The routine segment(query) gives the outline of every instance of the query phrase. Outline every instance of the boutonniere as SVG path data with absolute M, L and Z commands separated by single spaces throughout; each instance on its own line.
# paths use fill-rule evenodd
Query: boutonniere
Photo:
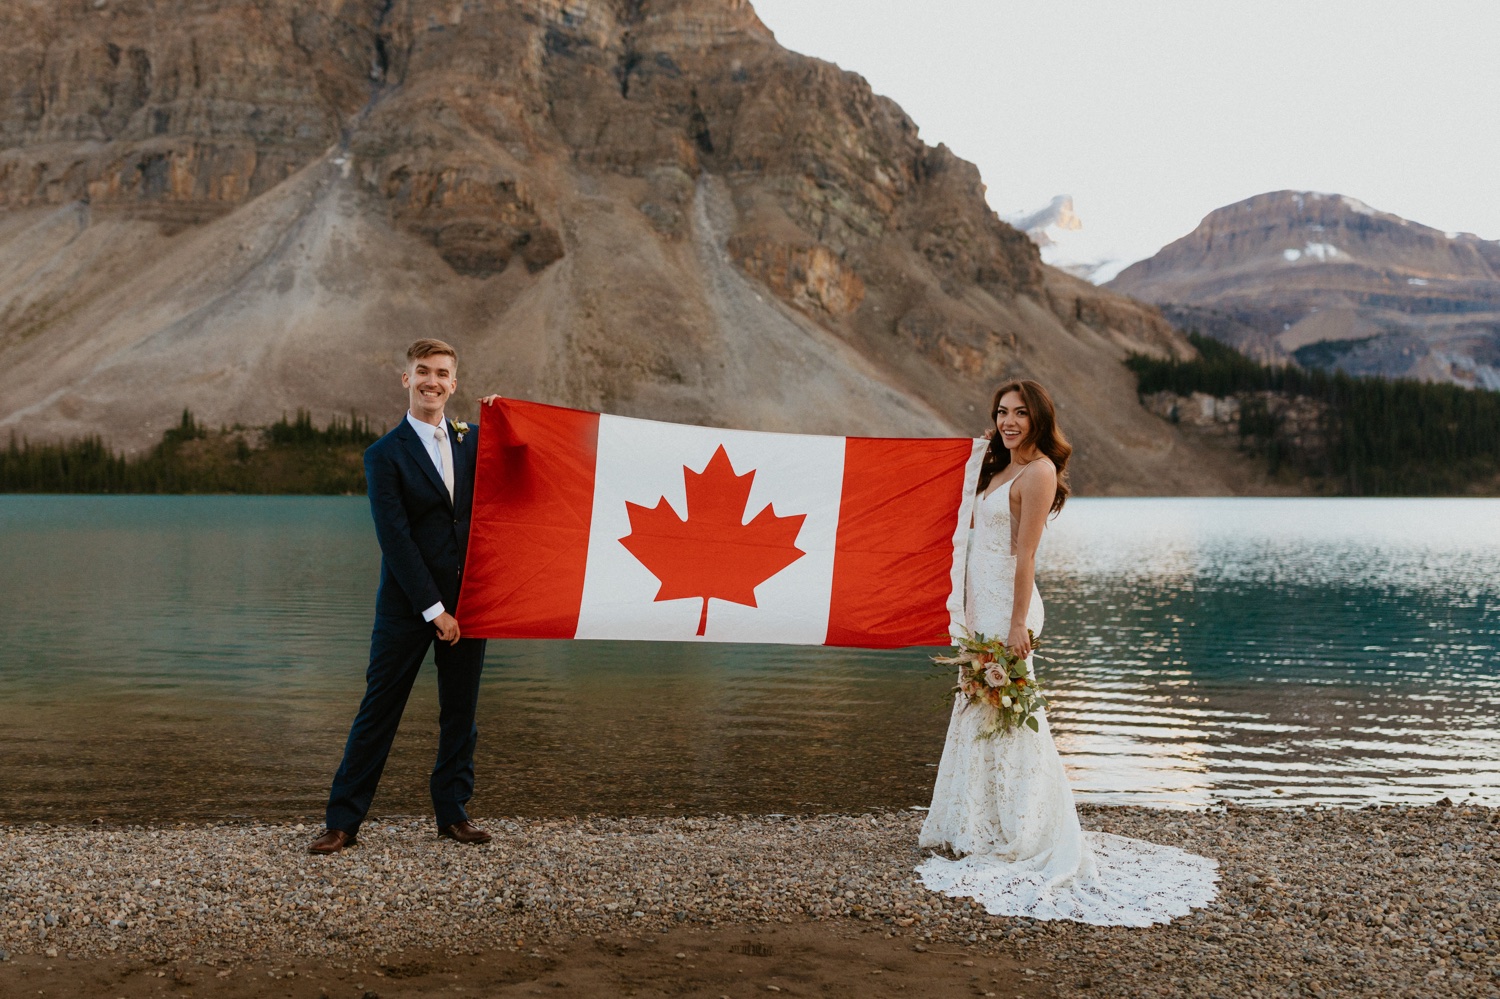
M 455 438 L 458 443 L 462 443 L 465 435 L 469 432 L 471 426 L 467 423 L 462 421 L 449 421 Z

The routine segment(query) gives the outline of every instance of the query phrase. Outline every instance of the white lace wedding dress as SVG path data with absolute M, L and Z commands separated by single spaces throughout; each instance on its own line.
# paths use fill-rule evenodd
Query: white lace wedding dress
M 976 738 L 992 708 L 970 705 L 957 693 L 929 812 L 920 832 L 919 847 L 952 852 L 959 860 L 933 854 L 915 869 L 926 888 L 952 896 L 975 898 L 990 914 L 1073 920 L 1100 925 L 1143 926 L 1165 921 L 1211 902 L 1216 893 L 1217 862 L 1184 851 L 1108 834 L 1081 830 L 1068 780 L 1043 714 L 1038 733 L 1021 727 L 988 739 Z M 1009 633 L 1016 561 L 1011 552 L 1010 482 L 978 500 L 967 565 L 966 624 L 970 631 L 1003 637 Z M 1040 595 L 1033 587 L 1026 625 L 1040 636 L 1045 615 Z

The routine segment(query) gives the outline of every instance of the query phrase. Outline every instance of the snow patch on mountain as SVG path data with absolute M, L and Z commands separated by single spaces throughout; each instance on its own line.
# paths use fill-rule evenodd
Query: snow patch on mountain
M 1325 200 L 1340 202 L 1345 209 L 1358 214 L 1373 217 L 1383 217 L 1404 226 L 1409 225 L 1409 221 L 1380 211 L 1359 199 L 1345 195 L 1309 191 L 1292 194 L 1298 212 L 1306 211 L 1307 201 L 1321 202 Z
M 1309 242 L 1301 249 L 1289 248 L 1282 251 L 1283 258 L 1289 262 L 1296 262 L 1303 258 L 1324 262 L 1340 257 L 1348 257 L 1349 255 L 1332 244 L 1320 242 Z

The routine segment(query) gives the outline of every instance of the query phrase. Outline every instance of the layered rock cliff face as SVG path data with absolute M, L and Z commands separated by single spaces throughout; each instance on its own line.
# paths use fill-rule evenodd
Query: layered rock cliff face
M 1194 326 L 1266 360 L 1296 359 L 1309 365 L 1339 368 L 1356 374 L 1411 377 L 1500 390 L 1500 242 L 1435 230 L 1338 195 L 1284 191 L 1258 196 L 1213 212 L 1193 232 L 1124 271 L 1107 287 L 1160 305 L 1182 326 Z
M 396 374 L 406 341 L 438 334 L 461 347 L 459 411 L 487 391 L 639 416 L 767 429 L 870 434 L 978 433 L 991 387 L 1002 377 L 1034 375 L 1052 386 L 1080 449 L 1077 478 L 1084 491 L 1226 491 L 1241 484 L 1241 467 L 1210 456 L 1139 407 L 1124 352 L 1188 353 L 1190 348 L 1156 311 L 1043 266 L 1032 243 L 989 211 L 977 170 L 942 147 L 927 147 L 903 112 L 850 72 L 781 49 L 744 0 L 0 0 L 0 358 L 9 373 L 0 401 L 0 426 L 39 439 L 96 431 L 132 447 L 151 441 L 187 406 L 208 423 L 264 423 L 295 407 L 397 418 L 402 402 Z

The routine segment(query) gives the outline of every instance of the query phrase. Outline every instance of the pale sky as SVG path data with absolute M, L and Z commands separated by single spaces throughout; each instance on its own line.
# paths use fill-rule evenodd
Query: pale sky
M 1139 259 L 1192 230 L 1209 211 L 1259 193 L 1287 189 L 1340 193 L 1429 226 L 1500 240 L 1500 0 L 971 0 L 752 0 L 782 45 L 858 73 L 905 109 L 930 145 L 942 142 L 980 167 L 992 208 L 1003 215 L 1044 207 L 1056 194 L 1071 194 L 1085 229 L 1069 235 L 1065 251 L 1075 259 Z

